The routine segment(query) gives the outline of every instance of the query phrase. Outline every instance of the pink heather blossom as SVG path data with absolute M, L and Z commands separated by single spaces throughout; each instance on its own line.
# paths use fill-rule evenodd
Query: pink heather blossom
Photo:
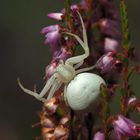
M 50 114 L 48 115 L 53 114 L 55 113 L 58 106 L 58 103 L 56 98 L 54 97 L 52 97 L 49 102 L 45 103 L 44 106 L 47 112 L 47 114 Z
M 50 44 L 51 46 L 51 50 L 53 51 L 59 49 L 60 46 L 59 46 L 61 35 L 59 32 L 60 28 L 59 25 L 49 25 L 51 26 L 44 27 L 41 31 L 42 34 L 46 34 L 45 35 L 46 40 L 45 38 L 45 44 Z
M 105 136 L 104 133 L 100 132 L 96 132 L 98 133 L 95 133 L 93 140 L 105 140 Z
M 116 39 L 120 40 L 121 36 L 120 29 L 120 24 L 114 20 L 108 19 L 103 19 L 101 20 L 99 25 L 102 32 L 111 37 Z
M 71 8 L 72 14 L 76 14 L 75 13 L 77 14 L 76 10 L 77 12 L 79 9 L 79 7 L 75 4 L 73 5 L 71 5 L 70 10 Z
M 54 62 L 52 63 L 46 67 L 45 72 L 45 79 L 51 77 L 54 73 L 56 69 L 57 65 L 57 64 L 58 63 Z
M 97 68 L 101 69 L 101 72 L 104 73 L 110 72 L 114 67 L 115 69 L 116 60 L 113 56 L 114 53 L 113 52 L 109 52 L 107 53 L 100 58 L 97 62 L 97 64 L 96 62 Z
M 41 31 L 42 34 L 45 34 L 56 31 L 59 31 L 59 25 L 49 25 L 51 26 L 44 27 Z
M 49 13 L 47 16 L 50 18 L 55 20 L 59 20 L 59 21 L 63 19 L 64 14 L 62 13 Z
M 118 115 L 116 119 L 113 120 L 113 124 L 114 130 L 117 140 L 122 140 L 120 139 L 124 136 L 133 137 L 140 137 L 140 136 L 137 131 L 137 124 L 135 123 L 131 120 L 127 118 L 122 115 Z
M 126 98 L 126 107 L 130 107 L 131 106 L 135 109 L 136 109 L 139 114 L 140 112 L 140 100 L 138 100 L 135 96 L 131 96 L 130 98 L 129 96 L 127 100 Z
M 70 6 L 70 11 L 71 9 L 72 15 L 74 15 L 78 13 L 76 11 L 80 10 L 79 9 L 78 5 L 75 4 Z M 65 15 L 66 14 L 66 10 L 64 9 L 62 9 L 61 12 Z
M 72 56 L 72 52 L 68 50 L 65 49 L 67 48 L 61 48 L 61 50 L 55 51 L 53 57 L 53 62 L 55 62 L 61 60 L 65 61 L 66 60 L 70 57 Z
M 105 52 L 109 52 L 112 51 L 113 52 L 117 52 L 119 43 L 118 42 L 117 40 L 106 37 L 105 40 L 104 44 L 104 48 Z

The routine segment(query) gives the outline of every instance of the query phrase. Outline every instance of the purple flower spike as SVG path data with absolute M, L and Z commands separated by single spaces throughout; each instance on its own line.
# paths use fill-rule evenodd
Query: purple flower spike
M 117 140 L 122 140 L 120 139 L 124 136 L 131 137 L 140 137 L 138 134 L 137 129 L 137 124 L 135 123 L 131 120 L 121 115 L 118 115 L 116 120 L 115 118 L 113 121 L 114 130 Z
M 44 27 L 41 31 L 42 34 L 46 34 L 45 35 L 46 40 L 45 38 L 45 44 L 50 44 L 52 48 L 50 49 L 53 51 L 59 49 L 58 46 L 59 48 L 59 44 L 61 36 L 59 32 L 60 28 L 59 25 L 49 25 L 51 26 Z
M 112 71 L 113 68 L 115 68 L 116 60 L 113 56 L 113 52 L 108 52 L 108 53 L 104 55 L 98 60 L 96 64 L 97 66 L 97 68 L 101 69 L 102 74 L 103 73 L 107 73 L 111 71 Z
M 60 20 L 59 21 L 63 19 L 64 14 L 60 13 L 49 13 L 47 16 L 52 19 L 56 20 Z
M 94 139 L 92 140 L 105 140 L 105 138 L 104 133 L 100 132 L 98 132 L 94 135 Z
M 104 48 L 105 52 L 117 52 L 119 44 L 118 41 L 107 37 L 108 38 L 105 38 Z

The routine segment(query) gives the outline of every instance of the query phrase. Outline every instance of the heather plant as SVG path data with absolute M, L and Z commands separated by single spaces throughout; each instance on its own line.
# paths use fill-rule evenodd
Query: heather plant
M 18 81 L 21 88 L 27 93 L 35 97 L 43 102 L 43 108 L 39 115 L 42 133 L 39 139 L 46 140 L 132 140 L 140 138 L 140 126 L 139 122 L 135 122 L 131 116 L 135 111 L 139 116 L 140 110 L 140 100 L 136 97 L 136 93 L 132 89 L 130 82 L 130 78 L 134 72 L 140 73 L 140 68 L 137 57 L 136 50 L 130 42 L 130 34 L 128 28 L 128 24 L 127 7 L 124 0 L 119 0 L 119 7 L 115 6 L 113 0 L 82 0 L 78 3 L 71 5 L 70 0 L 65 0 L 65 8 L 57 13 L 52 12 L 47 15 L 53 20 L 57 20 L 57 24 L 44 27 L 40 32 L 45 35 L 45 45 L 50 47 L 50 52 L 52 56 L 51 62 L 46 66 L 44 79 L 47 83 L 40 94 L 36 93 L 24 88 L 19 81 Z M 67 82 L 61 77 L 53 78 L 56 73 L 61 71 L 60 75 L 67 79 L 66 70 L 68 70 L 68 75 L 70 70 L 69 66 L 77 70 L 72 79 Z M 111 112 L 112 102 L 116 97 L 119 102 L 116 106 L 120 109 L 119 112 Z M 92 73 L 92 76 L 82 78 L 78 81 L 77 75 L 82 76 L 81 73 L 87 73 L 85 72 Z M 83 48 L 86 53 L 80 54 L 79 48 Z M 75 82 L 72 89 L 69 87 L 72 82 Z M 82 99 L 80 95 L 84 92 L 84 99 Z M 87 82 L 88 85 L 82 83 L 82 80 Z M 67 66 L 67 62 L 69 64 L 67 69 L 62 69 Z M 78 94 L 79 98 L 75 98 L 75 94 Z M 92 81 L 90 79 L 93 75 L 95 76 Z M 88 105 L 88 98 L 91 99 Z M 92 93 L 94 93 L 94 98 L 92 98 Z M 70 91 L 70 95 L 68 95 L 68 91 Z M 85 89 L 89 90 L 87 93 Z M 79 108 L 76 107 L 80 104 Z M 76 71 L 72 71 L 73 74 Z M 77 82 L 75 79 L 76 76 Z

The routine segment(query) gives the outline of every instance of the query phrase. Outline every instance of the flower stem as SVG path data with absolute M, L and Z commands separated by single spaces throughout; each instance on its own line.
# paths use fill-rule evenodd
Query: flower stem
M 65 4 L 66 14 L 66 21 L 69 21 L 70 19 L 70 0 L 65 0 Z

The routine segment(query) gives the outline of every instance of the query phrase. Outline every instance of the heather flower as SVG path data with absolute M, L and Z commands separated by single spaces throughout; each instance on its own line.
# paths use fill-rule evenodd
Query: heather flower
M 70 8 L 72 15 L 76 15 L 75 14 L 77 15 L 77 12 L 75 12 L 79 10 L 79 9 L 78 5 L 74 4 L 75 5 L 71 5 Z M 66 14 L 66 10 L 64 9 L 62 9 L 61 12 L 62 13 L 65 15 Z
M 75 3 L 73 6 L 72 4 L 70 8 L 71 10 L 73 15 L 77 14 L 77 12 L 79 9 L 79 8 Z
M 43 140 L 52 140 L 53 136 L 53 134 L 54 128 L 48 128 L 44 127 L 43 126 L 42 131 Z
M 81 0 L 80 3 L 80 7 L 81 7 L 87 10 L 88 8 L 87 4 L 85 0 Z
M 64 15 L 63 13 L 49 13 L 47 16 L 52 19 L 57 20 L 59 21 L 63 19 Z
M 115 68 L 116 60 L 113 56 L 113 52 L 109 52 L 104 55 L 97 61 L 96 66 L 97 68 L 101 69 L 102 74 L 103 73 L 106 73 L 110 71 Z
M 118 14 L 118 10 L 114 7 L 113 2 L 109 0 L 96 0 L 94 3 L 94 5 L 96 8 L 94 12 L 96 13 L 94 15 L 96 16 L 93 17 L 95 21 L 97 21 L 101 19 L 101 18 L 105 18 L 109 19 L 118 20 L 119 16 Z
M 45 44 L 50 44 L 51 46 L 51 50 L 53 51 L 59 49 L 60 46 L 59 46 L 61 35 L 59 32 L 60 28 L 59 25 L 49 25 L 51 26 L 44 27 L 41 31 L 42 34 L 46 34 L 45 35 L 46 40 L 45 38 Z
M 116 136 L 117 140 L 122 140 L 120 139 L 124 136 L 133 137 L 140 137 L 140 136 L 137 131 L 137 124 L 133 122 L 133 121 L 127 118 L 122 115 L 118 115 L 117 118 L 114 119 L 113 122 L 114 131 Z
M 99 26 L 101 30 L 101 32 L 102 32 L 107 35 L 111 37 L 116 39 L 120 39 L 121 37 L 120 27 L 119 23 L 114 20 L 108 19 L 102 19 L 101 21 L 100 19 Z
M 45 110 L 46 110 L 48 114 L 54 114 L 55 113 L 58 106 L 58 103 L 56 98 L 54 97 L 50 99 L 50 101 L 44 104 Z
M 105 136 L 104 133 L 100 132 L 96 132 L 98 133 L 95 133 L 93 140 L 105 140 Z
M 137 100 L 135 96 L 131 97 L 130 97 L 126 100 L 127 106 L 134 104 Z
M 130 97 L 127 101 L 127 105 L 130 106 L 134 107 L 137 111 L 139 114 L 140 112 L 140 101 L 134 96 L 132 97 Z
M 54 118 L 50 117 L 52 118 L 47 117 L 44 115 L 42 115 L 41 118 L 41 125 L 44 127 L 51 128 L 55 127 L 55 125 Z
M 57 65 L 57 64 L 58 63 L 54 62 L 52 63 L 45 68 L 45 78 L 44 76 L 45 79 L 48 78 L 53 75 L 56 69 Z
M 72 52 L 68 50 L 65 48 L 61 48 L 61 50 L 55 51 L 53 57 L 53 62 L 57 62 L 57 61 L 61 60 L 65 61 L 66 60 L 70 57 L 72 56 Z
M 106 37 L 104 43 L 104 48 L 105 52 L 117 52 L 119 43 L 118 42 L 117 40 Z
M 65 125 L 69 122 L 69 118 L 66 116 L 67 117 L 63 117 L 60 121 L 60 125 L 66 126 Z
M 68 129 L 64 127 L 62 126 L 64 125 L 59 125 L 59 126 L 55 128 L 54 133 L 54 139 L 57 139 L 62 140 L 60 139 L 64 140 L 67 140 L 68 136 Z

